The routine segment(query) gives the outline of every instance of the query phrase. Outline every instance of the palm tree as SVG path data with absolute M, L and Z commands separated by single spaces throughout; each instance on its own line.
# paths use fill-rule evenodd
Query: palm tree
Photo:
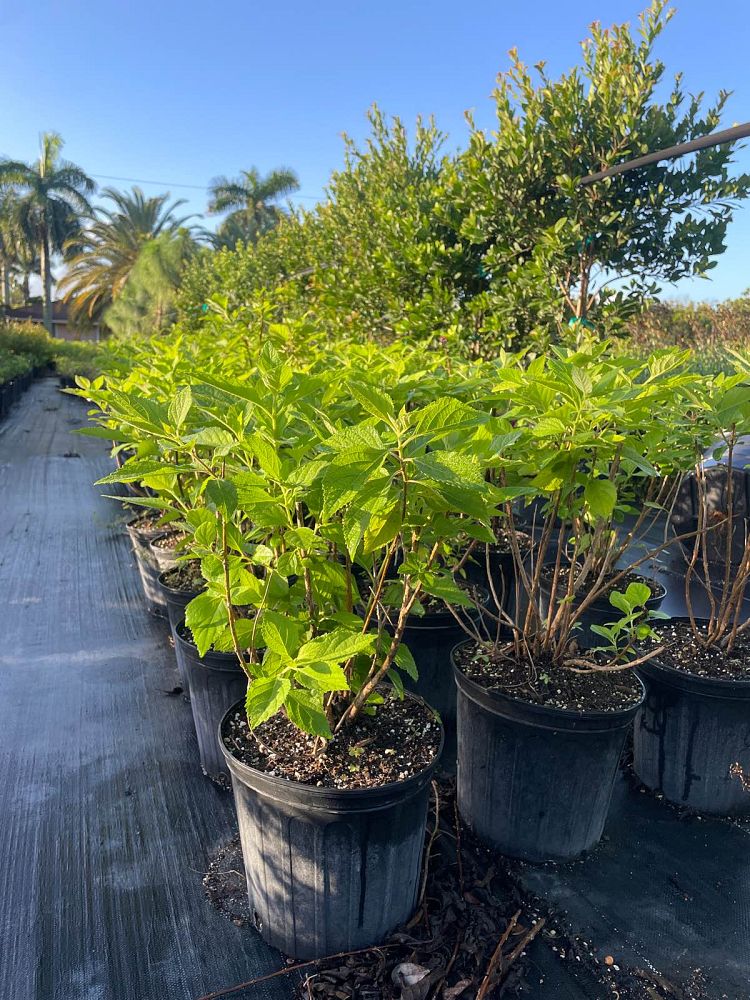
M 297 176 L 291 169 L 279 168 L 271 171 L 263 178 L 255 167 L 241 172 L 240 178 L 232 179 L 218 177 L 210 184 L 208 212 L 212 214 L 231 213 L 219 228 L 215 240 L 216 245 L 233 247 L 238 241 L 255 242 L 259 236 L 273 228 L 284 215 L 284 210 L 275 203 L 278 199 L 290 194 L 300 188 Z
M 122 292 L 104 314 L 104 320 L 113 333 L 120 336 L 149 335 L 165 331 L 176 320 L 176 296 L 184 266 L 196 253 L 198 245 L 186 228 L 175 232 L 164 232 L 144 246 L 130 274 Z
M 27 304 L 30 298 L 29 287 L 30 275 L 40 272 L 39 254 L 37 248 L 28 241 L 22 228 L 19 216 L 19 197 L 13 189 L 0 191 L 0 303 L 5 307 L 13 304 L 13 288 L 20 284 L 22 304 Z
M 17 209 L 17 200 L 12 190 L 0 191 L 0 304 L 4 307 L 11 305 L 11 277 L 17 266 L 18 258 L 17 252 L 18 240 Z
M 44 133 L 41 138 L 41 150 L 38 163 L 28 164 L 21 161 L 5 160 L 0 163 L 0 187 L 15 187 L 18 193 L 17 219 L 28 241 L 38 247 L 43 290 L 43 316 L 45 328 L 52 334 L 52 280 L 51 259 L 80 229 L 80 218 L 91 211 L 87 196 L 94 192 L 96 185 L 81 168 L 60 158 L 64 140 L 56 133 Z
M 165 234 L 175 235 L 191 216 L 177 217 L 176 212 L 184 203 L 184 199 L 168 203 L 169 193 L 147 198 L 137 186 L 130 193 L 107 188 L 101 194 L 112 203 L 112 207 L 96 207 L 91 222 L 79 239 L 70 241 L 66 258 L 68 270 L 60 282 L 60 288 L 75 318 L 92 321 L 99 319 L 121 292 L 143 248 L 151 241 Z

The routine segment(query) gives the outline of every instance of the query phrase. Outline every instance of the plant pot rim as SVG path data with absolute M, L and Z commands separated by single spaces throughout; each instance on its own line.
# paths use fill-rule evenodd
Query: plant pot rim
M 405 627 L 404 638 L 410 632 L 438 632 L 460 630 L 460 626 L 450 611 L 442 609 L 438 611 L 418 616 L 410 615 Z M 476 585 L 472 588 L 476 591 L 481 601 L 481 606 L 466 607 L 454 605 L 458 613 L 463 612 L 473 620 L 481 616 L 481 609 L 489 606 L 491 596 L 488 589 L 480 585 Z
M 661 589 L 652 594 L 646 602 L 644 607 L 654 609 L 659 607 L 668 593 L 668 589 L 664 583 L 646 574 L 627 570 L 630 575 L 634 576 L 648 584 Z M 608 609 L 613 606 L 609 604 L 607 591 L 603 592 L 594 600 L 587 610 L 606 604 Z M 551 591 L 551 581 L 545 579 L 544 569 L 539 578 L 539 588 L 547 597 Z M 580 600 L 573 603 L 574 608 L 581 603 L 590 591 L 583 590 L 580 594 Z M 554 566 L 554 562 L 547 562 L 545 566 Z M 620 571 L 615 569 L 615 573 Z
M 419 793 L 429 783 L 442 755 L 445 736 L 444 726 L 435 712 L 435 720 L 440 726 L 440 744 L 433 760 L 419 772 L 405 779 L 366 788 L 340 788 L 320 787 L 268 774 L 237 759 L 225 745 L 223 737 L 224 724 L 237 710 L 244 711 L 244 701 L 238 701 L 224 714 L 218 728 L 219 745 L 230 770 L 240 781 L 265 797 L 306 808 L 326 812 L 363 812 L 378 811 L 388 808 L 397 801 L 402 801 Z M 419 696 L 407 691 L 404 696 L 414 701 L 426 704 Z
M 159 572 L 158 581 L 160 587 L 165 593 L 179 597 L 184 597 L 188 595 L 193 598 L 205 592 L 205 586 L 199 590 L 190 590 L 174 588 L 165 583 L 163 577 L 168 573 L 172 571 L 175 567 Z
M 164 527 L 160 526 L 153 528 L 146 528 L 138 527 L 135 522 L 139 519 L 141 515 L 136 515 L 124 523 L 126 528 L 130 532 L 135 532 L 142 535 L 149 541 L 158 534 L 164 534 Z
M 154 549 L 160 552 L 173 553 L 174 549 L 165 549 L 156 545 L 156 542 L 165 537 L 178 533 L 178 532 L 161 527 L 158 533 L 152 536 L 149 540 L 149 547 Z
M 636 668 L 637 672 L 652 680 L 656 680 L 673 688 L 693 694 L 716 699 L 750 700 L 750 675 L 747 679 L 714 677 L 708 677 L 673 667 L 663 663 L 656 657 L 641 664 Z M 676 623 L 690 623 L 690 616 L 673 616 L 663 624 Z M 706 618 L 694 618 L 697 625 L 708 623 Z
M 646 699 L 646 690 L 642 680 L 634 670 L 641 692 L 639 700 L 632 705 L 613 711 L 593 710 L 584 712 L 552 706 L 535 704 L 499 691 L 486 688 L 466 676 L 456 663 L 455 654 L 460 647 L 475 642 L 468 639 L 456 644 L 451 650 L 450 658 L 457 686 L 470 699 L 494 714 L 500 714 L 521 724 L 545 729 L 576 732 L 604 732 L 627 727 Z
M 230 652 L 209 650 L 204 656 L 200 656 L 195 643 L 183 637 L 179 631 L 183 627 L 187 628 L 183 617 L 175 626 L 175 641 L 196 654 L 201 666 L 209 670 L 234 673 L 243 671 L 234 652 Z M 216 660 L 215 665 L 209 660 Z

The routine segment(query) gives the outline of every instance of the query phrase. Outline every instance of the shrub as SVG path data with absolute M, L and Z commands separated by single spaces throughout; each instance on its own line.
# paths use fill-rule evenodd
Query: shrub
M 659 284 L 709 272 L 722 250 L 733 208 L 750 190 L 749 176 L 732 174 L 732 145 L 704 149 L 687 162 L 672 160 L 582 187 L 578 182 L 599 170 L 712 131 L 719 124 L 728 94 L 722 91 L 714 105 L 703 109 L 699 98 L 686 98 L 679 75 L 665 100 L 660 97 L 665 69 L 652 50 L 671 16 L 662 0 L 654 0 L 633 33 L 626 24 L 606 30 L 596 23 L 583 47 L 582 65 L 552 81 L 540 66 L 535 77 L 513 51 L 510 69 L 500 75 L 494 96 L 498 128 L 490 135 L 471 123 L 467 148 L 453 156 L 441 155 L 443 137 L 433 124 L 418 123 L 411 141 L 398 118 L 388 123 L 376 108 L 370 114 L 371 134 L 361 149 L 347 139 L 344 168 L 333 175 L 325 199 L 312 213 L 297 212 L 253 246 L 200 255 L 187 269 L 177 300 L 181 321 L 194 330 L 210 299 L 221 300 L 230 311 L 241 310 L 260 295 L 272 298 L 275 321 L 309 318 L 329 337 L 387 340 L 407 334 L 430 342 L 436 337 L 454 338 L 468 354 L 490 356 L 505 348 L 531 347 L 541 353 L 551 343 L 582 344 L 590 335 L 615 334 L 657 293 Z

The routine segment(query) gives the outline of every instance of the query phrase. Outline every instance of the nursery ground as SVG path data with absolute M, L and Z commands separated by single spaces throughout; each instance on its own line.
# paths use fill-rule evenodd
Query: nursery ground
M 253 932 L 239 930 L 206 903 L 201 883 L 211 853 L 234 832 L 232 799 L 200 774 L 189 704 L 168 692 L 178 683 L 167 627 L 146 614 L 118 503 L 101 497 L 91 484 L 112 467 L 104 441 L 70 435 L 87 417 L 81 401 L 58 393 L 56 379 L 37 381 L 0 426 L 0 889 L 0 996 L 5 1000 L 191 1000 L 211 990 L 278 968 L 278 956 Z M 260 1000 L 289 996 L 282 983 L 272 983 L 254 992 Z
M 0 894 L 0 994 L 3 1000 L 189 1000 L 279 968 L 279 958 L 252 929 L 236 927 L 207 903 L 201 882 L 210 857 L 234 835 L 232 799 L 201 776 L 188 703 L 170 693 L 178 682 L 165 626 L 146 614 L 118 503 L 101 497 L 90 483 L 111 468 L 104 441 L 70 435 L 86 422 L 83 403 L 58 392 L 54 379 L 37 381 L 0 427 Z M 562 866 L 513 866 L 524 892 L 538 894 L 566 915 L 570 930 L 595 946 L 599 957 L 644 973 L 642 996 L 710 1000 L 750 1000 L 750 829 L 744 823 L 683 817 L 653 798 L 630 788 L 624 777 L 618 785 L 604 842 L 584 861 Z M 562 940 L 542 933 L 530 949 L 531 1000 L 613 1000 L 618 994 L 594 982 Z M 290 996 L 289 985 L 279 979 L 234 996 L 270 1000 Z

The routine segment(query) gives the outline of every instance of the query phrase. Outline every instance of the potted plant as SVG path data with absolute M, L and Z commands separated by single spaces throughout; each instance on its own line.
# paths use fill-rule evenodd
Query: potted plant
M 217 533 L 211 540 L 223 567 L 187 611 L 194 628 L 229 629 L 238 661 L 248 677 L 247 698 L 227 712 L 220 729 L 221 746 L 232 776 L 251 903 L 261 935 L 288 954 L 303 958 L 374 944 L 411 915 L 417 896 L 430 780 L 440 754 L 443 730 L 433 710 L 404 691 L 403 674 L 416 675 L 414 659 L 402 641 L 412 609 L 428 594 L 460 603 L 468 601 L 439 560 L 446 536 L 456 531 L 455 513 L 488 520 L 495 497 L 477 462 L 443 447 L 446 438 L 470 415 L 473 427 L 482 417 L 467 406 L 446 408 L 441 404 L 397 409 L 390 395 L 357 379 L 347 382 L 343 393 L 359 401 L 359 421 L 328 434 L 300 463 L 293 428 L 301 413 L 289 404 L 303 390 L 305 378 L 296 378 L 285 394 L 283 366 L 268 358 L 259 376 L 273 392 L 257 415 L 250 467 L 229 472 L 205 491 L 217 514 Z M 238 512 L 245 527 L 241 539 L 229 538 Z M 360 587 L 355 565 L 366 571 L 368 586 Z
M 177 628 L 184 620 L 186 606 L 205 589 L 205 584 L 201 571 L 199 558 L 182 558 L 175 565 L 159 573 L 158 584 L 166 607 L 172 638 L 175 648 L 178 672 L 183 690 L 187 696 L 188 688 L 188 681 L 185 667 L 177 640 Z
M 453 649 L 458 696 L 458 804 L 464 818 L 477 833 L 507 853 L 532 860 L 568 859 L 593 846 L 601 836 L 625 734 L 644 697 L 643 685 L 631 667 L 639 663 L 633 644 L 650 630 L 652 589 L 637 571 L 658 551 L 635 547 L 647 534 L 651 520 L 662 514 L 674 472 L 687 467 L 694 448 L 693 429 L 684 414 L 701 403 L 698 379 L 684 370 L 685 354 L 664 352 L 645 361 L 607 357 L 602 347 L 586 352 L 562 352 L 522 367 L 504 367 L 497 372 L 492 401 L 507 399 L 506 428 L 484 452 L 490 476 L 499 486 L 504 504 L 504 529 L 513 553 L 517 594 L 509 608 L 496 596 L 494 635 L 488 640 L 476 635 Z M 518 538 L 529 526 L 516 515 L 519 500 L 536 505 L 535 543 L 530 551 Z M 581 642 L 581 624 L 588 612 L 607 603 L 609 624 L 591 620 Z M 652 499 L 636 510 L 632 501 L 636 486 L 643 493 Z M 590 650 L 593 635 L 603 645 Z
M 734 772 L 750 766 L 749 719 L 750 715 L 750 629 L 745 602 L 750 573 L 750 533 L 744 470 L 737 469 L 735 456 L 740 440 L 750 431 L 750 388 L 747 384 L 748 364 L 738 358 L 738 371 L 730 376 L 718 375 L 714 389 L 714 406 L 703 432 L 716 442 L 707 454 L 701 446 L 690 481 L 696 525 L 695 535 L 684 543 L 686 615 L 659 626 L 655 640 L 660 652 L 638 668 L 647 688 L 647 697 L 636 718 L 634 737 L 634 768 L 641 781 L 677 805 L 712 814 L 750 813 L 750 800 Z

